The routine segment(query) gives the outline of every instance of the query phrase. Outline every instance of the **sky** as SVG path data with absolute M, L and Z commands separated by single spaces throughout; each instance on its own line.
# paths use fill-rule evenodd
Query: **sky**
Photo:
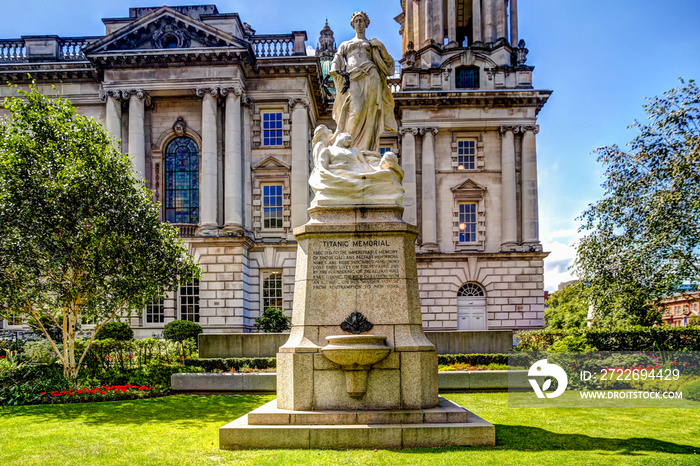
M 700 78 L 700 26 L 700 0 L 519 0 L 519 37 L 524 39 L 529 52 L 527 64 L 535 67 L 533 82 L 535 89 L 549 89 L 555 91 L 539 115 L 540 132 L 537 137 L 540 222 L 540 238 L 549 256 L 545 261 L 545 289 L 552 291 L 562 282 L 573 278 L 568 268 L 575 256 L 573 245 L 581 235 L 577 218 L 586 207 L 604 196 L 600 186 L 605 168 L 598 165 L 592 152 L 598 147 L 615 144 L 622 147 L 635 137 L 635 132 L 627 127 L 636 120 L 645 120 L 643 106 L 646 98 L 659 95 L 679 85 L 679 77 L 687 80 Z M 307 46 L 314 47 L 327 18 L 338 43 L 354 36 L 348 20 L 354 11 L 363 10 L 371 17 L 367 36 L 381 39 L 395 59 L 401 59 L 401 40 L 394 17 L 401 12 L 400 0 L 344 0 L 333 2 L 318 0 L 267 0 L 263 2 L 220 0 L 208 2 L 216 4 L 220 13 L 236 12 L 260 34 L 286 33 L 307 30 Z M 105 34 L 102 18 L 127 17 L 129 7 L 161 6 L 157 1 L 135 0 L 24 0 L 4 2 L 0 19 L 0 38 L 17 38 L 24 35 L 92 36 Z M 199 2 L 168 0 L 170 6 L 195 4 Z

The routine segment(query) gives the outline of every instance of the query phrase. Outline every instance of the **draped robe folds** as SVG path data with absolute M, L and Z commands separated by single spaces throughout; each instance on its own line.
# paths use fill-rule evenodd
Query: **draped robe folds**
M 333 59 L 331 71 L 346 71 L 350 77 L 350 87 L 345 94 L 341 92 L 344 85 L 344 78 L 335 76 L 337 93 L 332 116 L 338 126 L 332 140 L 342 133 L 350 133 L 353 137 L 352 146 L 364 151 L 378 152 L 380 135 L 386 130 L 396 132 L 398 127 L 394 115 L 394 100 L 386 81 L 387 76 L 393 75 L 394 59 L 381 47 L 372 44 L 368 41 L 351 40 L 342 43 Z M 347 62 L 348 54 L 356 47 L 364 47 L 369 49 L 369 58 L 352 69 L 348 69 Z

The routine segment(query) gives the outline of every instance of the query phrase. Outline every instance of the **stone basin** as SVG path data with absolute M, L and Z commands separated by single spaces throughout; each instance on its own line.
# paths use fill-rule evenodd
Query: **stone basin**
M 366 368 L 382 360 L 390 353 L 391 349 L 386 344 L 387 337 L 379 335 L 337 335 L 325 337 L 329 343 L 324 347 L 321 350 L 326 357 L 333 362 L 342 366 L 346 370 Z
M 325 337 L 329 343 L 320 350 L 330 360 L 335 363 L 341 365 L 346 377 L 346 388 L 349 395 L 354 398 L 360 398 L 364 396 L 367 390 L 367 377 L 372 365 L 377 363 L 387 357 L 391 350 L 386 344 L 387 336 L 375 335 L 338 335 Z

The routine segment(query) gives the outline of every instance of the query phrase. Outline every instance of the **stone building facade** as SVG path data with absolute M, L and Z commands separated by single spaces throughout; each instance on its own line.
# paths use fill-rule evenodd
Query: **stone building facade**
M 175 319 L 197 320 L 207 332 L 249 332 L 262 309 L 276 307 L 292 312 L 296 247 L 292 229 L 307 222 L 307 208 L 312 198 L 307 182 L 311 167 L 311 136 L 318 123 L 334 128 L 331 112 L 335 90 L 327 75 L 335 42 L 328 23 L 321 32 L 317 56 L 306 56 L 306 32 L 260 36 L 235 13 L 219 13 L 215 5 L 131 8 L 128 17 L 103 19 L 107 29 L 102 37 L 28 36 L 0 41 L 0 79 L 26 86 L 29 72 L 41 91 L 71 99 L 80 113 L 100 120 L 133 160 L 135 172 L 147 183 L 161 207 L 162 220 L 174 223 L 205 273 L 198 283 L 183 284 L 130 320 L 138 336 L 159 334 L 164 324 Z M 551 93 L 532 88 L 532 67 L 526 64 L 527 48 L 518 38 L 517 0 L 446 1 L 404 0 L 398 17 L 404 50 L 399 73 L 390 79 L 400 131 L 382 135 L 381 149 L 396 152 L 405 171 L 405 220 L 422 229 L 416 245 L 424 327 L 428 330 L 487 329 L 521 329 L 543 327 L 543 254 L 538 235 L 537 169 L 536 154 L 537 115 Z M 11 88 L 0 88 L 0 97 L 13 94 Z

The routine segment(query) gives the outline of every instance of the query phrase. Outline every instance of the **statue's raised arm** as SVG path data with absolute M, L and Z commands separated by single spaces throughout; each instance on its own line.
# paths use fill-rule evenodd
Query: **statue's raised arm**
M 387 77 L 393 75 L 394 61 L 387 51 L 385 46 L 377 39 L 368 40 L 365 35 L 365 30 L 371 21 L 365 12 L 357 12 L 352 16 L 351 25 L 357 34 L 354 38 L 341 44 L 334 58 L 330 72 L 335 81 L 338 92 L 333 109 L 333 118 L 337 125 L 334 140 L 340 133 L 348 133 L 352 135 L 352 146 L 358 148 L 366 154 L 378 155 L 380 135 L 385 131 L 397 131 L 397 125 L 394 115 L 394 100 L 387 83 Z

